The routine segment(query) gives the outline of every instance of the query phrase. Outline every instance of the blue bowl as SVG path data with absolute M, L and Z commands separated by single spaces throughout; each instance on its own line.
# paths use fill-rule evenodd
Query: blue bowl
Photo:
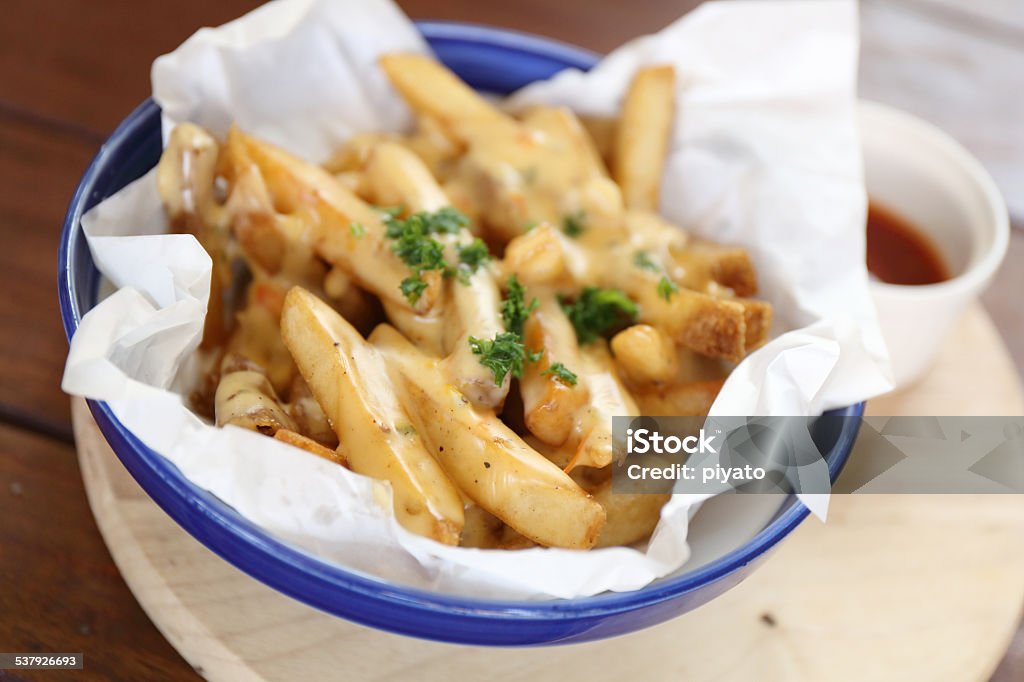
M 637 591 L 566 600 L 542 601 L 503 601 L 456 597 L 396 585 L 322 561 L 270 535 L 217 498 L 188 481 L 174 465 L 141 442 L 116 419 L 106 402 L 89 401 L 90 409 L 107 441 L 130 473 L 163 510 L 195 538 L 236 567 L 277 590 L 318 609 L 369 626 L 401 634 L 442 641 L 478 645 L 519 646 L 581 642 L 620 635 L 656 624 L 698 607 L 740 582 L 757 567 L 768 551 L 805 519 L 809 510 L 790 496 L 770 522 L 748 542 L 702 567 L 659 581 Z M 59 298 L 67 338 L 74 334 L 82 315 L 96 304 L 100 278 L 79 225 L 82 214 L 155 166 L 161 153 L 160 110 L 154 102 L 148 99 L 125 119 L 98 152 L 78 186 L 65 217 L 59 255 Z M 505 94 L 567 68 L 590 69 L 599 58 L 591 52 L 530 35 L 465 24 L 424 22 L 417 24 L 439 58 L 472 86 L 483 91 Z M 836 426 L 822 435 L 833 480 L 845 463 L 852 448 L 864 404 L 828 413 L 856 419 L 828 420 Z

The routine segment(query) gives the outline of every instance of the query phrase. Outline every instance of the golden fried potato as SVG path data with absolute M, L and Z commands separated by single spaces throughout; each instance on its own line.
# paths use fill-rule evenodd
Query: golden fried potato
M 378 62 L 393 85 L 407 102 L 417 113 L 430 117 L 456 138 L 464 141 L 480 135 L 491 135 L 514 134 L 518 127 L 515 121 L 495 107 L 435 59 L 424 55 L 409 53 L 395 53 L 382 56 Z
M 621 118 L 617 127 L 612 163 L 612 175 L 622 189 L 625 205 L 631 209 L 657 210 L 661 177 L 667 155 L 675 109 L 675 72 L 672 66 L 654 66 L 641 69 L 635 75 L 623 102 Z
M 678 361 L 674 343 L 665 334 L 655 327 L 644 324 L 631 326 L 615 335 L 611 341 L 611 349 L 617 365 L 632 384 L 656 384 L 670 381 L 678 372 Z
M 215 397 L 215 417 L 218 426 L 233 425 L 273 436 L 280 429 L 294 430 L 296 426 L 261 367 L 256 363 L 236 354 L 228 353 L 223 359 Z
M 608 480 L 593 489 L 593 495 L 606 511 L 607 521 L 595 547 L 626 546 L 648 539 L 660 520 L 661 509 L 672 496 L 666 493 L 644 493 L 638 494 L 616 493 L 612 490 L 612 481 Z
M 353 194 L 322 168 L 306 162 L 280 149 L 233 128 L 229 134 L 229 148 L 240 146 L 259 168 L 270 194 L 276 211 L 283 214 L 310 212 L 314 232 L 310 235 L 318 255 L 343 270 L 362 288 L 395 305 L 409 307 L 421 313 L 428 311 L 441 295 L 442 278 L 439 272 L 433 270 L 422 275 L 429 285 L 415 304 L 409 302 L 401 290 L 401 282 L 410 275 L 410 270 L 393 252 L 380 214 Z
M 604 523 L 604 511 L 572 479 L 530 447 L 491 412 L 475 409 L 457 389 L 446 381 L 437 361 L 420 353 L 392 327 L 380 325 L 369 339 L 382 352 L 392 373 L 400 383 L 404 403 L 438 459 L 461 490 L 477 504 L 529 539 L 542 545 L 580 549 L 592 547 Z
M 578 377 L 569 381 L 554 374 L 551 369 L 554 363 L 559 363 L 569 371 L 582 372 L 582 362 L 572 326 L 553 295 L 542 295 L 537 309 L 528 318 L 524 327 L 524 342 L 528 351 L 535 353 L 544 351 L 538 362 L 527 363 L 520 384 L 526 427 L 539 439 L 545 443 L 556 446 L 563 444 L 572 434 L 577 425 L 576 417 L 590 401 L 590 394 L 586 386 L 578 382 Z
M 457 490 L 428 451 L 416 428 L 399 402 L 387 377 L 387 370 L 381 356 L 334 310 L 305 290 L 297 287 L 289 291 L 285 300 L 281 323 L 282 336 L 306 382 L 329 418 L 353 471 L 391 482 L 396 518 L 406 529 L 447 544 L 457 544 L 464 520 L 462 499 Z
M 225 295 L 231 284 L 231 271 L 226 252 L 227 244 L 224 210 L 214 197 L 214 183 L 220 151 L 217 141 L 199 126 L 184 122 L 173 129 L 157 166 L 156 178 L 158 192 L 174 232 L 194 235 L 212 259 L 211 285 L 201 345 L 205 349 L 213 348 L 223 343 L 231 329 L 231 318 L 226 314 Z

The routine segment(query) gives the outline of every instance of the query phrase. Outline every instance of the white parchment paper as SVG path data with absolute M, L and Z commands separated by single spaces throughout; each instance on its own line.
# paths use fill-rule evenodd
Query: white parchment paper
M 865 199 L 854 116 L 857 37 L 855 4 L 846 0 L 709 3 L 658 33 L 623 45 L 588 74 L 568 71 L 515 95 L 510 107 L 532 102 L 560 103 L 585 113 L 615 114 L 632 73 L 643 63 L 673 63 L 680 77 L 673 147 L 663 180 L 663 213 L 687 230 L 749 247 L 758 268 L 763 294 L 775 305 L 778 336 L 744 361 L 728 380 L 713 410 L 717 414 L 809 414 L 869 398 L 889 389 L 887 358 L 868 293 L 864 254 Z M 192 482 L 210 491 L 262 527 L 320 557 L 391 580 L 446 592 L 499 597 L 570 597 L 636 589 L 680 568 L 690 555 L 686 541 L 689 512 L 700 499 L 679 494 L 665 507 L 660 524 L 646 549 L 614 548 L 585 552 L 551 549 L 506 552 L 446 547 L 403 531 L 390 512 L 389 487 L 260 435 L 235 428 L 216 429 L 189 412 L 176 386 L 199 340 L 209 287 L 210 259 L 192 236 L 168 234 L 152 171 L 85 215 L 82 226 L 99 269 L 118 289 L 84 317 L 72 341 L 63 383 L 66 392 L 107 401 L 120 421 L 150 447 L 170 459 Z M 317 163 L 353 134 L 373 130 L 401 130 L 411 123 L 410 113 L 375 64 L 381 53 L 429 50 L 410 22 L 388 0 L 278 0 L 218 29 L 203 29 L 153 65 L 153 93 L 163 112 L 164 136 L 179 121 L 193 121 L 222 136 L 232 123 Z M 823 514 L 827 497 L 810 495 L 804 502 Z

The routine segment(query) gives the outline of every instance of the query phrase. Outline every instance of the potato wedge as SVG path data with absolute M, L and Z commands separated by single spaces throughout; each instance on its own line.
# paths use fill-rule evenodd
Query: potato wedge
M 617 131 L 618 119 L 614 117 L 580 115 L 579 120 L 590 137 L 594 147 L 606 165 L 610 168 Z
M 217 426 L 233 425 L 273 436 L 280 428 L 293 430 L 297 428 L 260 365 L 240 355 L 227 353 L 221 363 L 220 377 L 215 396 L 215 413 Z
M 225 302 L 226 290 L 231 286 L 231 272 L 226 253 L 227 232 L 224 209 L 214 199 L 214 181 L 220 150 L 217 141 L 204 130 L 194 124 L 182 123 L 173 129 L 157 167 L 157 188 L 174 233 L 193 234 L 212 259 L 211 288 L 201 344 L 201 348 L 213 348 L 223 343 L 232 326 Z
M 611 348 L 617 365 L 631 384 L 656 384 L 670 381 L 678 372 L 678 362 L 676 350 L 672 340 L 655 327 L 639 323 L 619 332 L 611 341 Z
M 527 319 L 524 329 L 524 342 L 529 352 L 544 351 L 539 361 L 527 364 L 520 382 L 520 389 L 524 407 L 525 423 L 530 432 L 546 444 L 558 446 L 564 443 L 572 434 L 576 424 L 576 416 L 589 403 L 590 395 L 586 386 L 578 381 L 574 384 L 567 383 L 550 372 L 551 365 L 557 361 L 571 371 L 580 372 L 582 364 L 573 328 L 553 295 L 548 294 L 540 296 L 538 307 Z
M 573 157 L 578 158 L 580 164 L 586 167 L 586 173 L 607 176 L 608 172 L 600 155 L 592 139 L 575 114 L 566 107 L 534 106 L 525 112 L 521 119 L 524 125 L 559 140 Z
M 491 412 L 474 409 L 465 397 L 438 371 L 438 361 L 421 354 L 391 326 L 380 325 L 369 340 L 385 357 L 389 368 L 402 387 L 403 401 L 446 472 L 465 494 L 477 504 L 529 539 L 546 546 L 584 549 L 592 546 L 604 523 L 604 511 L 572 479 L 530 447 Z
M 624 290 L 640 305 L 639 321 L 658 327 L 678 344 L 706 355 L 738 361 L 746 354 L 746 316 L 744 306 L 733 300 L 719 298 L 682 288 L 671 294 L 666 301 L 658 292 L 657 277 L 644 279 L 638 277 L 626 282 Z
M 629 494 L 625 493 L 615 493 L 612 489 L 612 481 L 608 480 L 591 491 L 594 497 L 606 511 L 607 521 L 594 547 L 627 546 L 648 539 L 660 520 L 661 508 L 671 499 L 671 494 L 657 493 Z
M 469 337 L 490 338 L 506 330 L 499 312 L 501 297 L 497 284 L 488 267 L 481 267 L 472 273 L 463 273 L 463 277 L 447 282 L 444 304 L 434 306 L 429 317 L 402 315 L 392 317 L 392 322 L 410 338 L 424 337 L 430 332 L 440 331 L 447 356 L 444 365 L 451 379 L 474 404 L 490 408 L 499 408 L 507 394 L 510 380 L 506 379 L 501 385 L 496 385 L 491 371 L 481 365 L 472 351 L 468 341 Z M 405 205 L 411 212 L 435 212 L 451 204 L 423 162 L 409 149 L 393 143 L 380 143 L 370 154 L 366 169 L 367 177 L 379 202 Z M 464 229 L 457 234 L 436 235 L 436 239 L 446 246 L 446 260 L 450 263 L 459 263 L 459 246 L 469 245 L 474 239 L 468 230 Z M 430 321 L 442 316 L 444 321 L 432 325 Z M 431 348 L 437 339 L 429 339 Z
M 518 130 L 518 124 L 472 89 L 434 58 L 414 53 L 395 53 L 382 56 L 378 62 L 390 81 L 413 110 L 434 119 L 458 139 L 465 141 L 481 136 L 512 135 Z
M 451 204 L 423 161 L 407 148 L 394 142 L 380 142 L 369 151 L 365 171 L 370 190 L 379 205 L 394 206 L 404 206 L 411 212 L 423 211 L 434 212 Z
M 519 280 L 526 286 L 539 285 L 557 285 L 565 282 L 568 272 L 566 250 L 562 243 L 562 238 L 554 227 L 546 222 L 511 240 L 506 248 L 502 265 L 507 274 L 516 274 Z
M 240 145 L 259 168 L 269 191 L 275 208 L 279 213 L 290 214 L 306 209 L 315 216 L 316 232 L 312 235 L 317 253 L 330 263 L 343 269 L 359 286 L 396 305 L 409 307 L 421 313 L 427 312 L 440 297 L 442 280 L 436 270 L 423 274 L 429 285 L 415 304 L 410 304 L 401 291 L 401 282 L 410 275 L 409 268 L 392 252 L 380 214 L 353 194 L 324 170 L 265 142 L 244 134 L 236 128 L 231 129 L 228 146 Z
M 752 263 L 746 250 L 740 247 L 715 244 L 705 241 L 691 240 L 682 249 L 672 249 L 672 258 L 675 264 L 681 271 L 673 277 L 680 285 L 696 290 L 706 292 L 708 282 L 714 282 L 719 285 L 731 289 L 736 296 L 747 297 L 757 294 L 757 277 Z
M 735 299 L 743 308 L 745 324 L 745 336 L 744 340 L 745 352 L 749 353 L 764 344 L 767 340 L 770 332 L 773 316 L 773 310 L 772 305 L 764 301 L 743 298 L 745 299 Z
M 615 416 L 635 416 L 641 414 L 634 399 L 618 377 L 614 362 L 603 339 L 581 347 L 580 354 L 581 365 L 578 374 L 578 382 L 587 388 L 591 401 L 576 417 L 576 434 L 573 442 L 577 443 L 574 458 L 566 467 L 567 472 L 578 466 L 601 468 L 611 463 L 614 456 L 614 444 L 611 419 Z
M 654 66 L 642 69 L 637 72 L 626 94 L 619 123 L 617 127 L 612 164 L 612 175 L 622 189 L 624 202 L 627 208 L 657 210 L 661 177 L 667 155 L 675 109 L 675 72 L 672 66 Z
M 258 279 L 249 284 L 245 307 L 236 314 L 236 324 L 225 346 L 228 351 L 252 361 L 260 366 L 278 394 L 285 395 L 291 386 L 296 374 L 296 368 L 280 337 L 279 328 L 281 306 L 283 305 L 284 293 L 275 282 Z
M 330 421 L 354 471 L 392 483 L 395 516 L 406 529 L 447 544 L 457 544 L 464 519 L 461 496 L 426 448 L 422 439 L 399 402 L 387 378 L 387 370 L 380 355 L 334 310 L 305 290 L 297 287 L 289 291 L 285 300 L 281 323 L 282 336 L 306 382 Z

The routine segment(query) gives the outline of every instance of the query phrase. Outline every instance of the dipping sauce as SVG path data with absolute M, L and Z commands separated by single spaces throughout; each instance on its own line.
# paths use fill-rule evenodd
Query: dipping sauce
M 870 201 L 867 222 L 867 265 L 869 272 L 883 282 L 898 285 L 924 285 L 942 282 L 951 278 L 950 270 L 934 245 L 925 234 L 891 211 Z

